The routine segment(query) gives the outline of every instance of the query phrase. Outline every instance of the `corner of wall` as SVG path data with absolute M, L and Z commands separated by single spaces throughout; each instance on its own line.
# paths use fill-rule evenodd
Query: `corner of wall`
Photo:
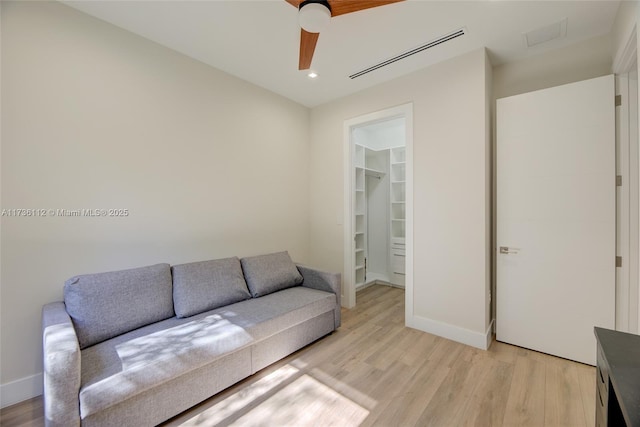
M 612 72 L 619 72 L 622 67 L 624 62 L 628 60 L 631 48 L 630 44 L 636 44 L 635 40 L 632 41 L 632 35 L 637 28 L 637 24 L 640 20 L 640 8 L 637 1 L 621 1 L 611 32 L 612 34 L 612 47 L 613 55 Z
M 485 50 L 485 156 L 485 163 L 486 167 L 485 178 L 486 200 L 485 214 L 486 216 L 485 234 L 486 238 L 486 253 L 485 302 L 485 327 L 490 327 L 494 320 L 495 312 L 493 308 L 492 297 L 495 293 L 494 288 L 494 278 L 495 274 L 494 265 L 494 248 L 495 244 L 494 239 L 494 193 L 493 175 L 494 159 L 493 155 L 494 151 L 493 138 L 493 107 L 494 103 L 493 94 L 493 69 L 486 47 Z
M 442 337 L 483 350 L 487 350 L 491 344 L 493 337 L 493 322 L 491 322 L 484 333 L 474 331 L 450 324 L 414 315 L 406 318 L 406 326 Z

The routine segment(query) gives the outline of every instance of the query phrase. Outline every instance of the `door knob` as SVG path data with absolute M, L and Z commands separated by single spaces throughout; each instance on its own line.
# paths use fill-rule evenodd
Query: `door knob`
M 513 248 L 502 246 L 499 247 L 500 254 L 516 254 L 519 252 L 519 248 Z

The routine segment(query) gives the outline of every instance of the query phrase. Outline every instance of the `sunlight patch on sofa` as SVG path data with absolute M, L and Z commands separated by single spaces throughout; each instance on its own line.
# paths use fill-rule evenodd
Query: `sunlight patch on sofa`
M 211 356 L 219 356 L 235 350 L 251 342 L 252 338 L 243 328 L 216 314 L 197 320 L 130 340 L 116 346 L 117 353 L 122 363 L 123 371 L 139 366 L 170 359 L 182 356 L 187 357 L 194 361 L 198 359 L 209 360 Z

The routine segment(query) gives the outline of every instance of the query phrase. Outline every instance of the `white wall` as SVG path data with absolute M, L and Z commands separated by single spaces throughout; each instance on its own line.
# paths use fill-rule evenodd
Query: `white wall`
M 618 64 L 623 60 L 624 52 L 632 32 L 638 21 L 637 17 L 640 12 L 640 8 L 637 1 L 622 1 L 618 10 L 611 33 L 614 69 L 618 69 Z
M 519 94 L 610 74 L 612 60 L 611 35 L 604 35 L 549 52 L 533 56 L 523 60 L 503 64 L 494 68 L 493 91 L 495 99 Z
M 127 218 L 3 217 L 1 243 L 1 376 L 3 405 L 36 393 L 41 385 L 40 309 L 44 303 L 61 299 L 64 280 L 75 274 L 121 269 L 161 262 L 178 263 L 236 255 L 243 256 L 288 249 L 294 259 L 309 263 L 308 141 L 309 109 L 56 2 L 2 2 L 2 110 L 1 207 L 54 209 L 125 208 L 131 212 Z
M 413 101 L 414 113 L 414 246 L 415 256 L 413 306 L 409 308 L 412 325 L 482 347 L 490 320 L 487 315 L 488 299 L 488 269 L 489 233 L 487 229 L 490 191 L 489 172 L 488 94 L 486 89 L 487 58 L 484 50 L 478 50 L 336 101 L 312 109 L 311 114 L 311 258 L 313 263 L 333 271 L 343 271 L 343 229 L 340 218 L 343 208 L 343 123 L 347 119 Z

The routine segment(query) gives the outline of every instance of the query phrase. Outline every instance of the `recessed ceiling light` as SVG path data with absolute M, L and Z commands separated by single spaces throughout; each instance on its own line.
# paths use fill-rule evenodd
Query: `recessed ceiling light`
M 307 75 L 310 79 L 314 79 L 318 77 L 318 74 L 315 72 L 312 71 L 307 74 Z

